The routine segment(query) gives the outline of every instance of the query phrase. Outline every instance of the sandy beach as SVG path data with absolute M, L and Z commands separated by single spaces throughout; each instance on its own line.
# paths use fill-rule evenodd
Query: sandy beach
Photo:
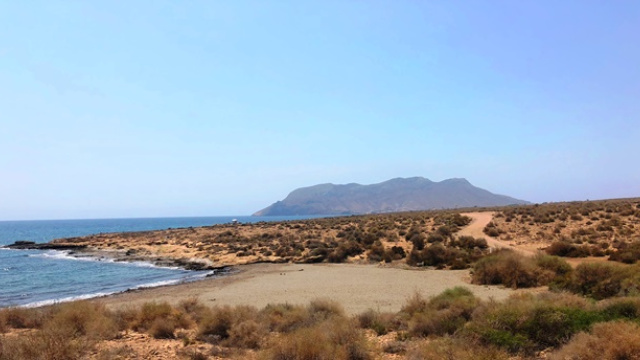
M 458 286 L 466 286 L 482 299 L 493 298 L 500 301 L 515 291 L 498 286 L 486 286 L 472 285 L 468 282 L 469 270 L 443 270 L 407 269 L 384 267 L 376 265 L 336 264 L 254 264 L 238 267 L 238 273 L 191 283 L 132 291 L 95 300 L 114 308 L 139 305 L 149 301 L 177 303 L 184 299 L 197 298 L 206 305 L 251 305 L 260 308 L 274 303 L 307 304 L 312 300 L 320 298 L 334 300 L 340 303 L 349 314 L 356 314 L 370 309 L 393 312 L 399 311 L 406 300 L 417 292 L 426 297 L 437 295 L 446 289 Z

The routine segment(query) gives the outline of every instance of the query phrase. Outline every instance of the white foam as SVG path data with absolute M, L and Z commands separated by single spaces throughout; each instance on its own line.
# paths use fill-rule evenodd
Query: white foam
M 131 262 L 120 261 L 119 263 L 126 264 L 124 265 L 129 265 L 138 267 L 155 268 L 165 269 L 176 270 L 185 270 L 182 268 L 178 267 L 164 266 L 160 266 L 150 262 L 139 261 L 135 261 Z
M 30 254 L 29 257 L 42 258 L 61 260 L 68 260 L 85 261 L 114 263 L 124 265 L 149 268 L 154 268 L 174 270 L 184 270 L 183 268 L 175 266 L 160 266 L 151 262 L 141 261 L 128 261 L 100 256 L 93 256 L 84 254 L 72 253 L 70 251 L 58 250 L 47 250 L 46 252 L 37 254 Z
M 46 300 L 29 303 L 24 305 L 20 305 L 20 307 L 31 308 L 46 306 L 55 304 L 89 299 L 111 295 L 128 291 L 172 285 L 183 283 L 192 282 L 216 273 L 214 271 L 204 273 L 186 278 L 160 281 L 142 284 L 121 291 L 105 292 L 100 292 L 56 299 Z
M 104 296 L 111 295 L 118 292 L 98 292 L 100 293 L 87 294 L 76 296 L 57 299 L 46 300 L 34 302 L 19 306 L 26 308 L 32 308 L 44 306 L 53 305 L 58 303 L 62 303 L 74 301 L 83 300 Z
M 80 256 L 73 254 L 69 251 L 53 250 L 48 250 L 42 253 L 34 254 L 27 255 L 30 257 L 63 260 L 90 261 L 95 262 L 114 262 L 114 260 L 110 258 L 102 257 L 84 256 Z

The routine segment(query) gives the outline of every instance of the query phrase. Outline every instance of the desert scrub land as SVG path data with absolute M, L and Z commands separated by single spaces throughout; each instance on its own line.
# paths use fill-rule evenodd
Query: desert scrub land
M 52 242 L 59 245 L 85 246 L 121 260 L 135 260 L 158 261 L 170 259 L 177 263 L 192 264 L 197 261 L 216 267 L 264 262 L 281 263 L 341 263 L 400 262 L 415 266 L 432 266 L 440 268 L 464 269 L 488 251 L 486 241 L 468 236 L 456 236 L 456 232 L 469 223 L 472 219 L 451 211 L 406 213 L 329 218 L 298 221 L 274 222 L 261 222 L 253 224 L 226 224 L 207 227 L 174 229 L 142 232 L 102 234 L 76 238 L 60 239 Z
M 325 300 L 315 300 L 306 305 L 273 304 L 260 309 L 249 306 L 206 306 L 194 299 L 186 300 L 175 306 L 155 302 L 120 310 L 111 310 L 95 302 L 83 301 L 33 309 L 13 308 L 0 310 L 0 360 L 107 359 L 331 359 L 557 359 L 630 359 L 640 357 L 640 299 L 631 296 L 599 301 L 589 301 L 579 296 L 565 293 L 517 294 L 501 302 L 480 300 L 464 287 L 455 287 L 431 298 L 424 298 L 417 294 L 409 298 L 399 312 L 387 313 L 371 310 L 348 317 L 338 303 Z
M 545 249 L 549 254 L 567 257 L 605 257 L 610 256 L 611 260 L 633 263 L 640 259 L 640 199 L 624 199 L 545 204 L 509 207 L 498 209 L 492 221 L 483 229 L 486 235 L 517 246 L 524 246 L 534 244 Z
M 55 245 L 87 246 L 82 252 L 97 251 L 98 256 L 106 255 L 125 261 L 143 260 L 160 263 L 167 262 L 193 269 L 212 268 L 255 263 L 384 263 L 432 267 L 442 269 L 466 269 L 495 248 L 509 248 L 533 256 L 541 249 L 548 254 L 576 259 L 609 260 L 632 264 L 640 258 L 640 198 L 611 200 L 541 204 L 497 208 L 430 211 L 341 217 L 279 222 L 262 222 L 251 224 L 226 224 L 203 227 L 127 233 L 100 234 L 84 237 L 54 240 Z M 467 225 L 480 218 L 488 223 L 482 225 L 484 232 L 466 232 Z M 574 267 L 583 260 L 573 260 Z

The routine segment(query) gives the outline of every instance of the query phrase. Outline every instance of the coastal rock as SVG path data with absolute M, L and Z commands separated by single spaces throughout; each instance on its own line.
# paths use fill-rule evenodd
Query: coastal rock
M 36 243 L 32 241 L 22 241 L 17 241 L 12 244 L 6 245 L 5 248 L 13 249 L 26 250 L 81 250 L 86 248 L 86 245 L 65 244 L 51 243 Z

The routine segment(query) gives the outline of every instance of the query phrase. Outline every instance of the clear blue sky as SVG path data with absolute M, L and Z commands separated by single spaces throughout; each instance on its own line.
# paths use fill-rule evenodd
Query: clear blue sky
M 292 189 L 325 182 L 370 184 L 396 177 L 423 176 L 435 181 L 462 176 L 481 188 L 535 202 L 542 202 L 640 196 L 640 1 L 390 1 L 0 1 L 0 220 L 249 214 L 285 197 Z

